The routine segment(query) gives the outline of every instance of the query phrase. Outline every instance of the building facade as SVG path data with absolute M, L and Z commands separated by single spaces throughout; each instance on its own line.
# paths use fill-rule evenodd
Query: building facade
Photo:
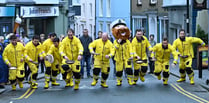
M 130 0 L 125 0 L 121 2 L 121 0 L 96 0 L 96 30 L 95 37 L 98 37 L 98 31 L 101 31 L 109 33 L 111 37 L 112 36 L 113 37 L 111 33 L 111 30 L 110 25 L 114 20 L 119 19 L 123 19 L 126 23 L 129 28 L 131 28 L 130 21 L 130 17 L 131 13 L 130 8 Z
M 145 31 L 145 35 L 148 37 L 151 33 L 152 34 L 155 36 L 155 41 L 160 42 L 161 42 L 163 37 L 168 37 L 168 14 L 166 10 L 167 9 L 162 8 L 163 2 L 163 0 L 132 0 L 132 20 L 132 28 L 133 34 L 135 34 L 135 30 L 138 29 L 142 29 Z
M 187 14 L 187 8 L 186 6 L 187 2 L 186 1 L 188 0 L 177 0 L 179 1 L 173 0 L 163 0 L 163 7 L 167 9 L 168 10 L 169 24 L 169 41 L 172 43 L 177 37 L 178 39 L 179 31 L 180 29 L 184 29 L 187 30 L 186 18 Z M 191 12 L 191 8 L 190 7 L 189 20 L 190 18 L 189 22 L 190 24 L 190 28 L 189 31 L 191 36 L 192 33 L 191 29 L 192 27 Z M 191 2 L 191 0 L 190 0 L 190 4 Z
M 88 29 L 88 31 L 89 35 L 93 38 L 96 38 L 94 37 L 95 31 L 95 0 L 80 0 L 81 10 L 81 16 L 77 16 L 76 18 L 75 27 L 75 35 L 78 36 L 78 37 L 83 35 L 83 29 Z
M 68 1 L 66 0 L 61 0 L 63 1 L 57 0 L 52 0 L 48 1 L 40 0 L 22 0 L 18 1 L 14 0 L 6 0 L 5 2 L 1 4 L 6 6 L 9 5 L 15 7 L 14 17 L 12 19 L 12 25 L 10 25 L 10 28 L 13 29 L 14 23 L 14 21 L 17 15 L 21 17 L 22 18 L 22 22 L 16 33 L 23 34 L 23 33 L 28 34 L 28 35 L 30 38 L 34 35 L 39 35 L 42 33 L 47 34 L 51 32 L 54 32 L 58 34 L 58 35 L 63 34 L 65 34 L 68 26 L 68 17 L 67 19 L 68 13 Z M 13 32 L 11 29 L 9 32 Z
M 68 24 L 68 28 L 71 28 L 75 30 L 75 23 L 77 19 L 77 18 L 81 16 L 81 5 L 80 0 L 69 0 L 69 8 L 68 21 L 69 19 Z M 75 31 L 76 33 L 77 35 L 77 31 Z

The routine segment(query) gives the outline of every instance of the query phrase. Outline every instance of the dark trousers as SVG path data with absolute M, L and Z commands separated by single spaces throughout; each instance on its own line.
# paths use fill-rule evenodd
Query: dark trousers
M 148 72 L 153 73 L 154 71 L 154 61 L 150 60 L 153 58 L 149 57 L 149 63 L 150 71 Z
M 81 63 L 81 75 L 84 75 L 84 65 L 86 61 L 87 76 L 90 76 L 90 72 L 91 66 L 90 62 L 91 58 L 91 55 L 83 55 L 83 57 Z

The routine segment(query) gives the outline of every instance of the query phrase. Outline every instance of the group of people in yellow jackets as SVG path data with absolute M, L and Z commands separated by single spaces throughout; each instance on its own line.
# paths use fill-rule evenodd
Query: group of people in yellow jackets
M 116 39 L 113 44 L 108 40 L 108 34 L 103 32 L 102 38 L 94 41 L 89 45 L 90 52 L 94 55 L 95 61 L 94 60 L 93 79 L 91 85 L 94 86 L 97 84 L 99 78 L 99 74 L 101 71 L 101 86 L 107 89 L 108 85 L 106 83 L 110 69 L 109 59 L 114 56 L 116 68 L 117 86 L 122 86 L 122 80 L 123 70 L 127 75 L 127 80 L 130 85 L 136 85 L 139 78 L 143 83 L 145 80 L 144 76 L 145 76 L 148 68 L 148 64 L 146 52 L 147 49 L 152 52 L 151 55 L 153 61 L 155 61 L 155 65 L 154 74 L 157 76 L 158 80 L 161 80 L 161 72 L 163 77 L 163 84 L 168 85 L 169 72 L 169 68 L 170 54 L 172 54 L 174 59 L 172 64 L 174 67 L 177 63 L 179 57 L 180 59 L 179 68 L 180 76 L 181 78 L 176 82 L 182 82 L 186 80 L 186 72 L 189 76 L 190 84 L 193 85 L 194 83 L 194 73 L 191 64 L 192 64 L 193 52 L 192 43 L 198 43 L 205 47 L 205 43 L 201 39 L 194 37 L 185 37 L 185 30 L 181 29 L 179 32 L 179 37 L 173 43 L 173 45 L 169 44 L 168 39 L 163 37 L 162 43 L 158 43 L 152 48 L 147 38 L 143 35 L 143 31 L 137 28 L 135 36 L 131 42 L 128 40 Z M 133 62 L 134 69 L 132 69 L 132 64 Z M 94 50 L 95 47 L 95 52 Z
M 92 86 L 96 85 L 99 79 L 100 71 L 101 73 L 101 87 L 108 88 L 106 81 L 108 78 L 110 70 L 110 58 L 114 57 L 116 68 L 116 76 L 117 78 L 116 83 L 117 87 L 122 85 L 122 80 L 123 70 L 127 75 L 127 80 L 130 85 L 136 85 L 139 78 L 143 83 L 145 80 L 144 76 L 145 76 L 148 68 L 148 64 L 146 52 L 147 49 L 152 52 L 151 56 L 153 61 L 155 61 L 155 66 L 154 73 L 160 81 L 161 79 L 161 72 L 163 77 L 163 84 L 166 85 L 168 84 L 169 70 L 169 66 L 170 54 L 172 53 L 174 58 L 173 65 L 177 65 L 178 57 L 180 58 L 179 69 L 180 74 L 181 78 L 176 82 L 181 82 L 185 81 L 186 73 L 188 74 L 190 80 L 190 84 L 194 84 L 194 73 L 191 66 L 192 62 L 193 52 L 192 43 L 198 43 L 204 46 L 205 44 L 201 39 L 194 37 L 186 37 L 183 28 L 179 33 L 179 37 L 173 43 L 173 45 L 169 44 L 167 38 L 164 38 L 162 42 L 157 44 L 152 48 L 147 38 L 143 35 L 143 31 L 137 28 L 135 36 L 131 42 L 128 40 L 116 39 L 113 44 L 108 38 L 108 33 L 103 33 L 101 38 L 96 40 L 89 44 L 89 48 L 90 52 L 94 57 L 93 80 L 91 84 Z M 10 43 L 5 49 L 3 53 L 3 58 L 5 62 L 9 67 L 9 79 L 11 83 L 12 90 L 16 90 L 16 86 L 18 83 L 20 88 L 23 88 L 23 82 L 25 74 L 24 71 L 24 63 L 28 63 L 27 64 L 31 71 L 30 84 L 32 88 L 36 89 L 38 85 L 37 81 L 38 71 L 38 57 L 42 60 L 45 59 L 46 72 L 45 73 L 45 84 L 44 88 L 48 90 L 51 77 L 51 85 L 56 86 L 61 85 L 56 82 L 56 76 L 61 73 L 66 83 L 65 87 L 74 86 L 74 90 L 78 90 L 81 77 L 80 70 L 80 62 L 82 58 L 83 51 L 83 47 L 79 39 L 74 36 L 74 31 L 71 29 L 67 29 L 67 36 L 60 42 L 59 38 L 57 38 L 55 33 L 50 34 L 48 39 L 42 44 L 39 41 L 39 36 L 34 36 L 30 42 L 24 47 L 21 43 L 17 42 L 17 39 L 15 35 L 10 37 Z M 47 60 L 47 55 L 53 55 L 54 59 L 52 63 Z M 131 68 L 133 63 L 134 69 Z
M 18 83 L 20 88 L 23 88 L 23 81 L 25 76 L 24 65 L 26 62 L 31 71 L 31 75 L 29 83 L 30 83 L 31 87 L 31 88 L 36 89 L 38 85 L 37 81 L 38 71 L 38 59 L 42 60 L 45 59 L 45 65 L 46 69 L 45 74 L 45 84 L 44 88 L 47 89 L 49 88 L 50 77 L 52 86 L 56 86 L 60 85 L 60 84 L 56 82 L 56 76 L 60 73 L 62 73 L 63 79 L 64 79 L 66 83 L 66 87 L 70 86 L 74 86 L 75 90 L 79 89 L 80 77 L 81 79 L 80 70 L 80 61 L 82 58 L 83 51 L 83 47 L 79 39 L 74 36 L 74 32 L 72 29 L 68 29 L 67 32 L 68 35 L 60 42 L 59 38 L 57 38 L 55 33 L 51 33 L 49 34 L 49 38 L 43 42 L 43 44 L 42 45 L 39 41 L 39 36 L 35 35 L 30 42 L 25 45 L 25 48 L 22 43 L 18 42 L 17 43 L 17 38 L 14 34 L 10 38 L 10 43 L 5 49 L 3 53 L 3 58 L 5 62 L 9 67 L 9 79 L 11 83 L 12 89 L 12 90 L 16 90 L 16 86 Z M 47 60 L 47 55 L 52 55 L 54 59 L 52 63 Z M 70 60 L 73 61 L 73 64 L 66 62 Z M 74 77 L 74 82 L 73 80 Z

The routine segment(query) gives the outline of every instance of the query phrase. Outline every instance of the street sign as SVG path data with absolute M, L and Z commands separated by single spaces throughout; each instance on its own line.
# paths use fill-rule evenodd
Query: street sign
M 207 0 L 193 0 L 193 7 L 196 9 L 206 9 L 207 7 Z

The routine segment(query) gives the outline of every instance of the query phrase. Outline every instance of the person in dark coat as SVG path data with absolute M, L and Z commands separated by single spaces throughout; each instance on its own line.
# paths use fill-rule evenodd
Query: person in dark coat
M 90 75 L 91 63 L 90 65 L 91 56 L 90 52 L 88 46 L 89 48 L 89 44 L 92 42 L 92 38 L 88 35 L 88 30 L 86 29 L 83 30 L 83 35 L 79 38 L 82 44 L 84 49 L 83 56 L 81 63 L 81 74 L 83 79 L 84 71 L 84 64 L 86 61 L 87 76 L 89 78 L 93 76 Z

